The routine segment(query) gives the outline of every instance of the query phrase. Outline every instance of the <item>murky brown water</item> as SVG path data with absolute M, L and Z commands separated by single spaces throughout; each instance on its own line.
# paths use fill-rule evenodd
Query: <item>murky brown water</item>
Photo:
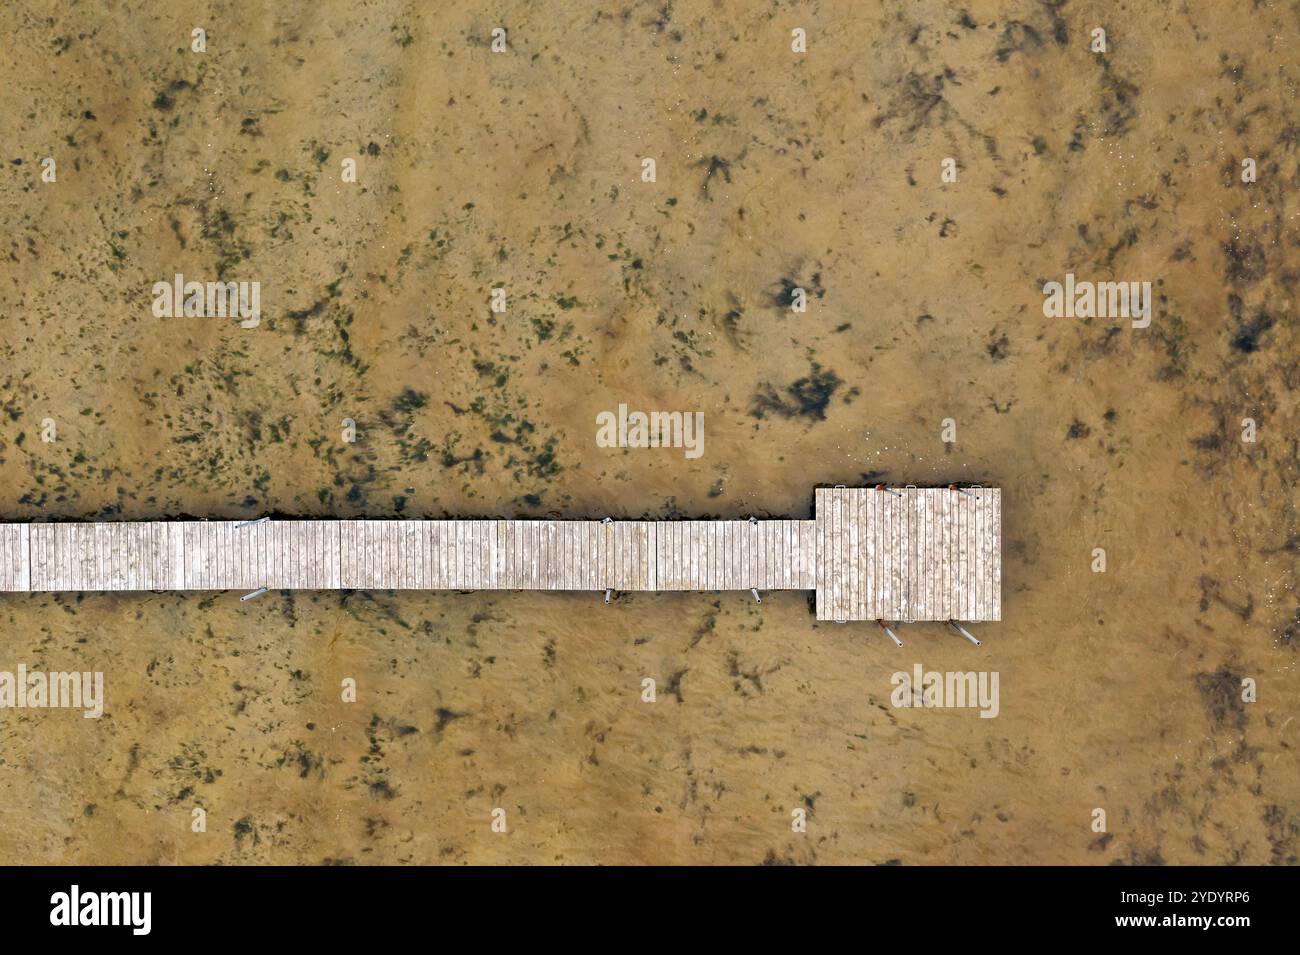
M 699 863 L 736 862 L 1295 863 L 1300 832 L 1296 555 L 1300 361 L 1296 328 L 1298 8 L 1292 3 L 1140 5 L 1035 2 L 502 4 L 495 15 L 445 3 L 147 4 L 18 1 L 0 27 L 0 207 L 7 237 L 0 261 L 0 516 L 8 520 L 258 516 L 809 516 L 814 483 L 981 481 L 1004 488 L 1004 622 L 980 627 L 981 650 L 933 625 L 902 626 L 899 652 L 872 626 L 816 625 L 803 595 L 650 595 L 424 594 L 78 595 L 0 597 L 0 667 L 104 670 L 109 702 L 98 722 L 67 711 L 0 710 L 0 860 L 66 863 Z M 213 318 L 154 319 L 149 288 L 175 274 L 261 281 L 266 315 L 253 331 Z M 1041 286 L 1065 274 L 1157 283 L 1154 323 L 1043 318 Z M 705 456 L 597 448 L 593 418 L 617 406 L 705 412 Z M 1000 672 L 1000 715 L 890 707 L 890 674 L 914 665 Z M 807 314 L 789 312 L 789 287 L 811 290 Z M 495 25 L 508 27 L 510 53 L 489 52 Z M 1102 25 L 1110 52 L 1089 53 L 1089 30 Z M 208 52 L 189 52 L 189 30 L 207 27 Z M 939 183 L 940 160 L 958 159 L 958 183 Z M 809 53 L 790 53 L 791 28 L 808 30 Z M 340 183 L 341 159 L 357 158 L 359 183 Z M 1238 181 L 1244 156 L 1258 159 L 1259 182 Z M 659 702 L 640 702 L 644 676 L 659 680 Z M 487 307 L 494 286 L 508 289 L 504 316 Z M 341 442 L 342 418 L 358 421 L 358 444 Z M 1258 703 L 1240 702 L 1242 678 L 1258 682 Z M 339 701 L 345 677 L 358 680 L 359 702 Z M 57 183 L 41 182 L 42 157 L 56 157 Z M 1107 549 L 1107 573 L 1090 572 L 1093 547 Z M 657 183 L 639 181 L 645 156 L 657 158 Z M 790 832 L 796 807 L 809 810 L 807 834 Z M 1242 417 L 1258 421 L 1258 441 L 1240 441 Z M 507 810 L 508 833 L 489 830 L 494 807 Z M 207 833 L 191 833 L 193 807 L 207 810 Z M 942 419 L 956 420 L 956 445 L 940 442 Z

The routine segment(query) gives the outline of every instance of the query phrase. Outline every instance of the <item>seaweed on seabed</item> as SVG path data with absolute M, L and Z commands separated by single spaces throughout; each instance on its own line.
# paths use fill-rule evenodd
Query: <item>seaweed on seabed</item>
M 797 380 L 780 391 L 770 384 L 764 383 L 751 400 L 750 415 L 761 420 L 772 414 L 791 419 L 801 418 L 812 421 L 826 420 L 825 413 L 832 397 L 844 381 L 835 373 L 813 361 L 809 374 Z

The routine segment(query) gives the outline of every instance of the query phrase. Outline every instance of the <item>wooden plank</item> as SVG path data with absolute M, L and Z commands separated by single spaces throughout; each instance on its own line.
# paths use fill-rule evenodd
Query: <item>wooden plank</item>
M 590 577 L 590 548 L 588 542 L 588 521 L 574 521 L 570 524 L 572 528 L 573 566 L 573 589 L 579 591 L 586 591 L 595 589 Z
M 138 531 L 137 542 L 139 549 L 139 571 L 135 589 L 142 591 L 166 589 L 167 526 L 159 523 L 137 524 Z
M 448 553 L 448 546 L 445 522 L 440 520 L 431 522 L 430 544 L 434 569 L 434 589 L 444 590 L 449 589 L 449 582 L 450 578 L 447 567 Z
M 348 525 L 349 530 L 348 553 L 345 563 L 349 589 L 364 589 L 365 583 L 364 572 L 365 550 L 365 536 L 363 531 L 364 525 L 359 521 L 351 521 Z M 263 542 L 263 560 L 266 560 L 265 549 L 265 542 Z
M 114 589 L 118 591 L 127 592 L 138 590 L 138 549 L 137 542 L 141 525 L 129 522 L 114 522 L 112 535 L 113 563 L 115 576 Z
M 734 521 L 725 521 L 721 523 L 722 539 L 720 589 L 729 590 L 739 589 L 738 560 L 736 556 L 738 532 Z
M 478 584 L 478 566 L 479 552 L 475 521 L 462 521 L 456 523 L 459 530 L 457 541 L 461 551 L 461 559 L 460 568 L 462 587 L 466 589 L 476 589 Z
M 212 584 L 214 589 L 223 589 L 230 585 L 228 578 L 228 566 L 229 560 L 227 550 L 228 522 L 211 522 L 210 527 L 212 543 L 212 554 L 213 576 Z
M 980 620 L 981 600 L 982 596 L 981 579 L 982 564 L 980 550 L 980 541 L 982 529 L 982 510 L 980 497 L 976 495 L 972 501 L 972 519 L 973 529 L 971 537 L 971 557 L 972 571 L 970 616 L 966 619 L 973 620 Z
M 14 588 L 28 591 L 31 591 L 32 567 L 31 535 L 32 529 L 30 524 L 22 524 L 21 553 L 23 576 L 19 578 L 20 587 Z
M 512 559 L 513 565 L 512 578 L 514 589 L 524 589 L 526 585 L 525 530 L 523 522 L 519 521 L 511 521 L 512 533 Z
M 711 551 L 709 589 L 714 590 L 724 589 L 725 558 L 725 535 L 724 528 L 717 523 L 710 523 L 705 525 L 708 532 L 708 539 Z
M 320 566 L 317 535 L 310 521 L 295 521 L 295 535 L 298 545 L 298 555 L 297 564 L 299 576 L 299 586 L 303 589 L 316 589 Z
M 563 589 L 562 564 L 563 560 L 560 533 L 560 523 L 553 521 L 544 521 L 543 526 L 546 539 L 546 554 L 547 566 L 546 571 L 547 589 L 558 591 Z
M 924 546 L 924 531 L 922 511 L 923 505 L 923 491 L 918 488 L 908 488 L 907 496 L 908 540 L 907 544 L 908 558 L 907 597 L 906 620 L 914 620 L 923 618 L 922 608 L 923 602 L 922 587 L 924 571 L 922 566 Z
M 756 553 L 755 568 L 755 585 L 760 591 L 783 589 L 780 582 L 781 569 L 779 539 L 784 531 L 784 520 L 760 521 L 753 529 Z
M 31 551 L 31 566 L 30 571 L 32 591 L 46 591 L 50 589 L 48 584 L 49 578 L 48 569 L 49 525 L 45 524 L 30 525 L 29 534 L 29 544 Z
M 525 525 L 526 552 L 527 556 L 526 571 L 524 584 L 527 589 L 543 589 L 544 551 L 544 540 L 540 521 L 530 520 Z
M 736 588 L 743 590 L 749 589 L 757 586 L 758 549 L 757 542 L 758 531 L 757 525 L 747 521 L 738 523 L 740 543 L 740 578 Z
M 352 589 L 354 578 L 353 566 L 354 562 L 354 537 L 355 525 L 353 521 L 340 522 L 339 533 L 339 586 L 344 589 Z
M 755 585 L 760 591 L 781 589 L 779 582 L 780 566 L 778 562 L 778 538 L 782 531 L 783 520 L 760 521 L 753 528 L 753 537 L 755 553 L 754 573 Z
M 123 530 L 121 541 L 124 552 L 126 564 L 124 573 L 125 589 L 129 591 L 139 591 L 147 588 L 142 586 L 143 580 L 144 556 L 147 552 L 146 540 L 151 531 L 151 525 L 131 522 L 121 525 Z
M 711 527 L 708 522 L 698 521 L 694 522 L 697 582 L 699 591 L 706 591 L 710 589 L 712 584 L 711 563 L 712 559 L 711 536 Z
M 314 578 L 312 585 L 314 589 L 330 589 L 333 565 L 330 547 L 331 531 L 336 529 L 321 521 L 309 521 L 306 526 L 311 530 L 312 549 L 314 556 L 313 568 Z M 413 538 L 418 549 L 420 537 L 417 528 L 413 528 Z
M 457 536 L 457 543 L 461 553 L 460 573 L 462 589 L 473 590 L 479 589 L 484 575 L 485 541 L 481 533 L 481 522 L 476 520 L 456 522 L 460 531 Z
M 709 544 L 708 523 L 701 521 L 694 521 L 692 527 L 694 539 L 693 544 L 693 562 L 695 581 L 695 590 L 700 591 L 705 591 L 709 589 L 710 578 L 709 571 L 709 561 L 710 557 Z
M 978 501 L 970 495 L 963 495 L 967 508 L 967 536 L 965 542 L 965 549 L 967 553 L 967 574 L 965 620 L 970 621 L 976 619 L 978 612 Z
M 491 522 L 490 537 L 491 559 L 491 572 L 490 585 L 492 589 L 502 589 L 505 578 L 504 524 L 503 520 L 495 520 Z
M 509 547 L 511 551 L 511 566 L 510 578 L 513 589 L 522 590 L 527 588 L 527 547 L 526 524 L 522 521 L 511 521 L 509 533 Z
M 893 495 L 889 489 L 883 488 L 874 492 L 874 501 L 877 523 L 874 532 L 876 536 L 877 601 L 876 612 L 879 619 L 889 621 L 894 620 L 893 590 L 893 569 L 894 565 L 892 544 L 893 534 Z
M 295 565 L 298 576 L 298 586 L 303 589 L 315 589 L 317 585 L 317 577 L 319 565 L 316 535 L 309 521 L 294 521 L 294 534 L 297 546 L 297 554 Z
M 955 549 L 956 555 L 956 576 L 955 599 L 956 603 L 954 619 L 961 620 L 968 620 L 967 604 L 969 563 L 966 545 L 968 532 L 969 499 L 964 495 L 959 494 L 957 498 L 957 536 Z
M 324 564 L 323 543 L 318 522 L 304 520 L 299 522 L 302 559 L 303 588 L 312 590 L 320 589 L 325 573 Z
M 626 530 L 624 522 L 618 521 L 612 525 L 611 556 L 614 584 L 615 590 L 624 590 L 626 586 L 626 562 L 625 558 L 626 544 Z
M 880 494 L 873 490 L 865 490 L 861 496 L 859 507 L 860 533 L 862 537 L 860 544 L 860 612 L 863 619 L 879 619 L 879 575 L 878 568 L 879 518 L 878 513 Z
M 545 525 L 547 529 L 549 549 L 548 553 L 550 589 L 558 592 L 567 589 L 565 585 L 565 555 L 564 522 L 558 521 L 546 521 Z
M 639 522 L 627 522 L 624 526 L 624 590 L 640 590 L 640 527 Z
M 795 553 L 790 545 L 790 532 L 793 528 L 795 521 L 781 520 L 767 522 L 768 531 L 766 552 L 767 556 L 767 586 L 774 590 L 794 590 L 790 583 L 790 571 L 794 567 L 789 558 Z
M 713 555 L 712 541 L 713 527 L 709 522 L 698 521 L 695 528 L 697 536 L 699 586 L 700 591 L 706 591 L 712 588 L 713 576 L 711 571 Z
M 53 580 L 56 576 L 53 572 L 53 563 L 55 563 L 55 533 L 58 525 L 48 524 L 42 524 L 31 530 L 40 530 L 40 559 L 37 565 L 40 571 L 40 585 L 39 590 L 53 590 Z
M 467 590 L 474 589 L 477 582 L 477 548 L 475 538 L 473 521 L 456 521 L 457 577 L 460 588 Z
M 642 570 L 645 543 L 643 535 L 643 522 L 630 522 L 627 529 L 629 546 L 629 590 L 643 590 L 645 585 Z
M 548 565 L 549 589 L 557 592 L 565 590 L 564 567 L 564 549 L 563 522 L 557 521 L 545 521 L 548 541 Z
M 289 586 L 291 590 L 309 590 L 312 585 L 311 534 L 305 521 L 286 521 L 285 533 L 289 539 Z
M 90 535 L 95 554 L 92 564 L 93 576 L 93 589 L 97 591 L 110 592 L 116 589 L 113 585 L 114 571 L 112 556 L 113 528 L 116 522 L 104 521 L 88 525 L 94 532 Z
M 225 589 L 229 584 L 227 577 L 227 569 L 228 559 L 226 551 L 226 541 L 228 522 L 209 522 L 210 537 L 212 574 L 212 589 Z
M 514 582 L 517 589 L 527 589 L 529 585 L 529 570 L 531 554 L 527 522 L 517 520 L 514 524 L 515 573 Z
M 695 590 L 692 573 L 692 555 L 693 533 L 691 520 L 672 523 L 674 542 L 672 572 L 674 576 L 674 590 L 681 591 Z
M 571 521 L 557 521 L 554 523 L 557 540 L 556 577 L 557 589 L 561 591 L 570 591 L 574 589 L 573 582 L 573 551 Z
M 545 521 L 529 521 L 533 550 L 533 558 L 530 570 L 530 588 L 540 590 L 547 589 L 546 581 L 547 561 L 547 550 L 545 534 Z
M 759 556 L 762 566 L 758 568 L 758 576 L 762 583 L 763 590 L 786 590 L 785 576 L 788 572 L 788 557 L 786 543 L 789 522 L 785 520 L 760 521 L 759 528 Z
M 1001 517 L 1001 488 L 993 488 L 988 490 L 992 497 L 992 534 L 990 564 L 991 584 L 992 590 L 990 620 L 1001 621 L 1001 548 L 1002 540 Z
M 69 546 L 71 551 L 74 580 L 74 586 L 69 587 L 70 590 L 86 591 L 93 590 L 92 568 L 94 560 L 93 548 L 86 545 L 94 538 L 85 524 L 71 524 L 69 528 Z
M 840 568 L 842 561 L 842 543 L 840 533 L 840 516 L 835 487 L 826 491 L 827 511 L 826 557 L 823 570 L 827 599 L 828 619 L 835 621 L 842 619 L 838 598 Z
M 705 543 L 703 539 L 702 521 L 689 521 L 688 562 L 690 580 L 689 589 L 698 592 L 706 590 L 706 579 L 704 557 L 704 551 Z
M 531 553 L 530 574 L 529 585 L 530 589 L 543 590 L 548 589 L 548 553 L 546 529 L 546 521 L 530 521 L 529 525 Z
M 850 563 L 846 569 L 848 577 L 847 583 L 848 597 L 846 617 L 855 620 L 862 619 L 865 603 L 862 585 L 864 574 L 866 535 L 860 508 L 864 495 L 857 489 L 845 490 L 845 502 L 849 532 Z
M 788 590 L 785 577 L 788 573 L 788 553 L 787 540 L 789 520 L 775 520 L 760 523 L 760 528 L 766 528 L 763 544 L 763 555 L 766 566 L 766 588 L 773 590 Z
M 286 588 L 291 589 L 300 589 L 303 585 L 303 541 L 301 531 L 301 522 L 295 521 L 280 522 L 284 538 L 285 554 Z
M 670 580 L 672 574 L 667 564 L 672 544 L 672 536 L 673 526 L 670 522 L 658 526 L 656 530 L 654 556 L 654 571 L 658 590 L 673 590 Z
M 815 524 L 816 532 L 815 548 L 816 558 L 813 567 L 816 582 L 815 587 L 817 594 L 818 614 L 821 619 L 834 620 L 834 612 L 830 601 L 829 576 L 834 558 L 832 551 L 832 500 L 831 489 L 819 489 L 818 494 L 817 514 L 821 517 Z
M 803 587 L 803 569 L 804 546 L 802 538 L 804 521 L 790 520 L 787 524 L 786 532 L 788 552 L 788 578 L 785 589 L 794 590 L 812 589 Z
M 697 582 L 696 539 L 695 522 L 687 520 L 680 525 L 680 538 L 678 542 L 679 578 L 678 589 L 685 591 L 693 591 L 698 589 Z
M 735 521 L 733 525 L 733 545 L 732 552 L 735 563 L 735 568 L 730 589 L 735 590 L 745 590 L 752 586 L 749 582 L 751 578 L 749 566 L 750 556 L 748 542 L 749 532 L 751 525 L 744 521 Z
M 118 592 L 127 590 L 127 580 L 128 566 L 123 530 L 125 526 L 122 522 L 113 521 L 104 523 L 105 547 L 106 582 L 110 591 Z
M 654 592 L 658 590 L 656 569 L 655 565 L 657 541 L 657 523 L 652 521 L 642 521 L 643 534 L 642 538 L 644 550 L 642 557 L 642 565 L 644 576 L 644 586 L 647 592 Z
M 27 525 L 13 525 L 0 525 L 0 591 L 15 592 L 20 590 L 20 580 L 23 574 L 18 536 Z
M 806 580 L 803 568 L 807 564 L 811 565 L 811 561 L 807 557 L 807 529 L 814 521 L 789 521 L 788 542 L 790 550 L 790 572 L 786 590 L 810 590 L 814 588 Z
M 949 597 L 950 563 L 949 559 L 951 534 L 949 526 L 952 498 L 956 495 L 951 491 L 944 490 L 937 495 L 938 524 L 936 531 L 935 584 L 936 588 L 935 603 L 930 611 L 938 618 L 947 618 L 950 604 Z
M 513 577 L 510 520 L 502 519 L 496 522 L 496 559 L 497 563 L 496 572 L 497 589 L 513 589 Z
M 96 591 L 105 591 L 103 548 L 103 523 L 81 524 L 78 529 L 81 539 L 81 547 L 86 551 L 86 559 L 83 565 L 83 590 Z
M 841 619 L 848 620 L 855 619 L 856 615 L 854 585 L 858 567 L 855 513 L 852 504 L 856 489 L 840 488 L 838 494 L 840 501 L 842 545 L 843 556 L 839 574 L 840 600 L 840 611 Z
M 63 565 L 62 584 L 62 589 L 66 591 L 81 590 L 84 579 L 83 567 L 84 561 L 84 556 L 79 546 L 80 540 L 80 535 L 76 525 L 66 525 L 61 538 L 61 561 Z
M 96 524 L 99 548 L 101 589 L 112 591 L 122 589 L 116 585 L 115 579 L 117 572 L 114 563 L 114 530 L 117 522 L 102 522 Z
M 715 590 L 725 589 L 726 540 L 724 527 L 715 522 L 707 525 L 711 533 L 710 540 L 712 552 L 710 589 Z
M 566 592 L 580 590 L 580 561 L 577 535 L 578 531 L 576 521 L 557 521 L 557 528 L 559 539 L 559 589 Z
M 510 581 L 510 590 L 524 590 L 526 586 L 526 562 L 524 554 L 524 521 L 510 521 L 506 530 L 506 549 L 511 552 L 506 556 L 510 564 L 510 572 L 506 575 Z
M 833 512 L 833 544 L 834 562 L 830 575 L 830 582 L 834 617 L 838 621 L 845 620 L 849 616 L 846 605 L 845 592 L 849 574 L 849 528 L 846 523 L 845 488 L 836 487 L 832 490 Z
M 978 558 L 979 576 L 980 574 L 977 608 L 978 620 L 987 620 L 991 617 L 992 589 L 990 575 L 992 534 L 991 509 L 991 495 L 981 489 L 978 493 L 978 503 L 980 514 L 978 540 L 979 547 Z

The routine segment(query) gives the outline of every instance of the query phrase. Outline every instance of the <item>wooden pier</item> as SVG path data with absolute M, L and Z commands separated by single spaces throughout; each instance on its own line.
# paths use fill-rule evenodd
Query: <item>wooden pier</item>
M 998 489 L 838 488 L 817 489 L 814 520 L 693 521 L 435 520 L 324 520 L 13 523 L 0 525 L 0 592 L 308 589 L 630 591 L 815 590 L 818 620 L 1000 620 L 1000 493 Z

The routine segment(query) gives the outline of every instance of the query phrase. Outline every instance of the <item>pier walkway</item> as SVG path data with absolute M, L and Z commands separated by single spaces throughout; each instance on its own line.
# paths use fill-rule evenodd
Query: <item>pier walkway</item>
M 984 488 L 835 488 L 815 490 L 815 520 L 598 521 L 536 520 L 274 520 L 256 523 L 216 521 L 0 523 L 0 591 L 20 592 L 310 589 L 632 591 L 815 590 L 818 620 L 1000 620 L 1000 490 Z

